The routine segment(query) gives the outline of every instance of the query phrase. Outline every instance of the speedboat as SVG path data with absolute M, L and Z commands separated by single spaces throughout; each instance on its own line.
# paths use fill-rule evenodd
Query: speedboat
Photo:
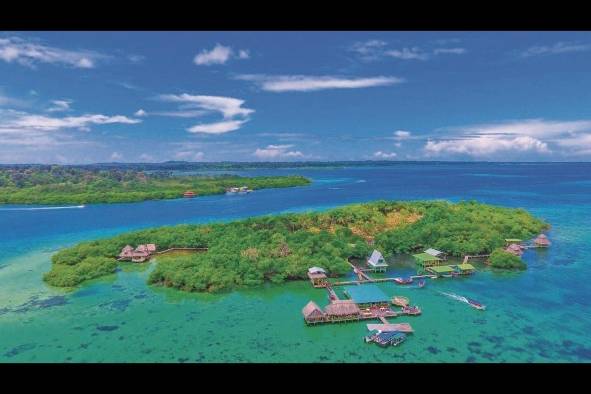
M 413 282 L 413 279 L 409 277 L 407 278 L 397 277 L 393 279 L 395 280 L 394 281 L 399 284 L 409 284 Z
M 486 306 L 474 300 L 467 298 L 466 299 L 468 304 L 476 309 L 481 310 L 485 310 L 486 308 Z

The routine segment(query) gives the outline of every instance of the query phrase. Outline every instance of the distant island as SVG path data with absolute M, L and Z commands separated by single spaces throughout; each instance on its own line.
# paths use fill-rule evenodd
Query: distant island
M 411 202 L 377 201 L 372 203 L 350 205 L 323 212 L 274 215 L 252 218 L 228 223 L 169 226 L 126 233 L 111 238 L 86 242 L 61 250 L 52 257 L 52 269 L 43 277 L 48 284 L 63 287 L 73 287 L 87 280 L 114 273 L 124 257 L 144 261 L 156 255 L 157 265 L 148 278 L 150 283 L 195 292 L 214 292 L 249 286 L 256 286 L 268 281 L 276 283 L 306 278 L 308 268 L 312 266 L 322 267 L 332 277 L 338 277 L 350 271 L 349 258 L 365 259 L 373 249 L 378 249 L 388 256 L 400 253 L 411 253 L 429 247 L 444 251 L 450 256 L 477 255 L 492 252 L 491 265 L 503 268 L 524 268 L 514 265 L 516 258 L 522 264 L 521 259 L 502 250 L 507 238 L 529 239 L 548 227 L 547 223 L 534 217 L 524 210 L 493 206 L 470 201 L 455 204 L 443 201 L 421 201 Z M 179 254 L 158 254 L 173 248 L 191 248 L 195 251 Z
M 311 181 L 301 176 L 276 176 L 244 177 L 233 175 L 201 176 L 175 176 L 165 171 L 148 173 L 140 170 L 115 168 L 105 169 L 76 167 L 72 166 L 42 166 L 24 166 L 0 167 L 0 204 L 77 204 L 134 202 L 152 200 L 181 198 L 187 192 L 187 196 L 221 194 L 228 188 L 245 186 L 249 189 L 279 188 L 308 185 Z

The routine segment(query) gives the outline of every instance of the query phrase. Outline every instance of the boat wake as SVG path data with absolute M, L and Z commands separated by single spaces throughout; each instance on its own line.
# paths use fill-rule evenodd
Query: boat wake
M 72 209 L 80 209 L 85 208 L 85 205 L 79 205 L 75 206 L 70 206 L 48 207 L 30 207 L 24 208 L 26 207 L 18 208 L 0 208 L 0 211 L 25 211 L 46 210 L 51 210 Z
M 476 301 L 463 296 L 452 293 L 448 293 L 440 291 L 438 291 L 439 293 L 444 295 L 448 297 L 467 304 L 476 309 L 482 310 L 486 310 L 486 306 L 481 304 L 480 303 Z

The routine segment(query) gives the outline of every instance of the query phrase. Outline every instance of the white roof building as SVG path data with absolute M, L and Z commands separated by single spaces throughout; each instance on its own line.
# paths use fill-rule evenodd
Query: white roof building
M 375 250 L 374 250 L 372 254 L 368 260 L 367 259 L 367 263 L 373 267 L 386 267 L 387 265 L 382 255 L 379 251 Z
M 424 251 L 426 252 L 423 253 L 426 253 L 432 256 L 436 257 L 440 257 L 440 256 L 445 254 L 444 252 L 431 248 L 428 249 Z

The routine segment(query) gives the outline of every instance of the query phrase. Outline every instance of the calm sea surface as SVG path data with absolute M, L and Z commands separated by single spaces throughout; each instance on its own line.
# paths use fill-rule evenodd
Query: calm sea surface
M 523 362 L 591 362 L 591 164 L 439 163 L 409 164 L 331 169 L 263 170 L 236 172 L 245 175 L 273 175 L 302 174 L 314 180 L 309 187 L 258 191 L 244 196 L 216 196 L 130 204 L 92 205 L 81 208 L 47 209 L 28 206 L 0 206 L 0 362 L 227 362 Z M 200 223 L 276 213 L 321 210 L 349 203 L 380 199 L 407 200 L 419 199 L 476 200 L 493 204 L 524 208 L 553 224 L 549 236 L 553 244 L 548 250 L 528 250 L 523 257 L 529 267 L 522 273 L 497 273 L 478 265 L 479 272 L 471 278 L 430 280 L 424 289 L 405 288 L 391 284 L 380 285 L 387 294 L 406 296 L 423 309 L 423 316 L 393 319 L 411 324 L 416 331 L 397 349 L 364 344 L 365 323 L 305 327 L 300 310 L 310 299 L 326 306 L 326 293 L 302 281 L 216 295 L 187 293 L 145 285 L 153 263 L 129 267 L 107 278 L 93 281 L 72 292 L 47 287 L 41 277 L 50 267 L 50 256 L 60 248 L 82 241 L 109 236 L 134 229 L 181 223 Z M 441 290 L 471 297 L 487 305 L 484 313 L 440 294 Z M 391 274 L 402 275 L 414 271 L 407 257 L 399 256 L 390 267 Z

